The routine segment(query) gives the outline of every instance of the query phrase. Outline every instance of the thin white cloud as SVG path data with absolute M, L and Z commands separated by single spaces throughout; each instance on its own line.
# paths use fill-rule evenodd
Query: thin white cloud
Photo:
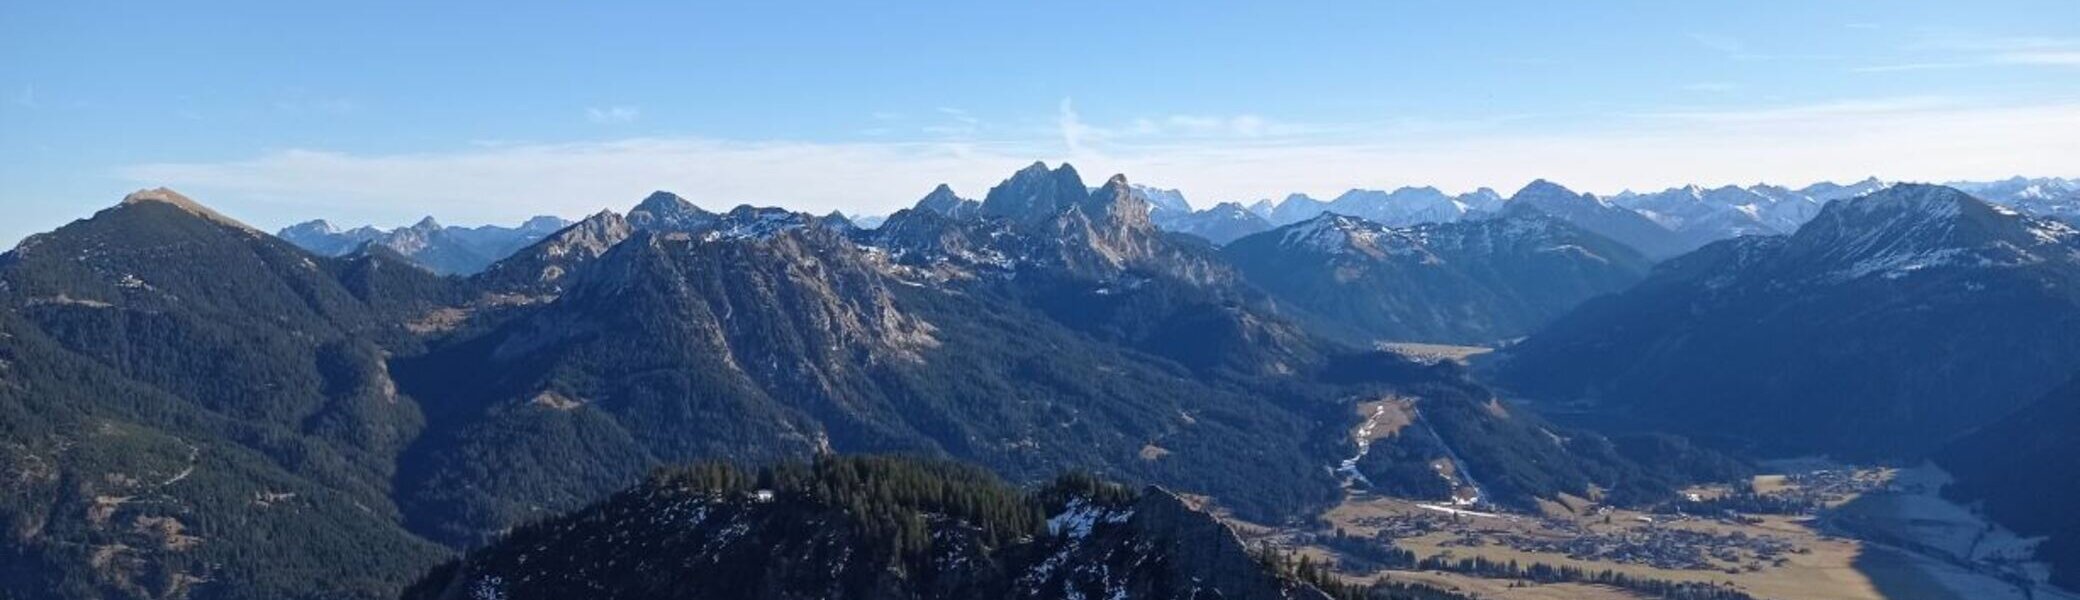
M 1882 98 L 1841 100 L 1806 104 L 1755 108 L 1674 110 L 1647 112 L 1639 115 L 1646 118 L 1734 124 L 1753 123 L 1778 123 L 1797 120 L 1849 119 L 1903 114 L 1959 106 L 1962 100 L 1939 96 L 1903 96 Z
M 1956 69 L 1980 66 L 1981 63 L 1967 62 L 1920 62 L 1918 63 L 1908 63 L 1876 65 L 1852 68 L 1851 72 L 1864 73 L 1885 73 Z
M 316 94 L 296 87 L 287 91 L 272 104 L 277 112 L 293 115 L 343 115 L 358 112 L 361 108 L 359 103 L 350 98 Z
M 1693 32 L 1687 35 L 1691 40 L 1702 46 L 1731 60 L 1740 61 L 1779 61 L 1792 60 L 1803 61 L 1826 60 L 1837 60 L 1841 57 L 1830 54 L 1787 54 L 1759 51 L 1750 46 L 1744 39 L 1729 35 L 1714 33 Z
M 170 185 L 258 224 L 284 224 L 301 218 L 370 215 L 365 221 L 402 222 L 428 212 L 455 222 L 512 222 L 536 212 L 576 216 L 603 208 L 623 210 L 651 189 L 671 189 L 713 209 L 748 202 L 822 213 L 883 214 L 909 204 L 936 183 L 947 182 L 965 194 L 978 195 L 1011 171 L 1034 160 L 1071 160 L 1092 179 L 1118 172 L 1210 202 L 1405 185 L 1435 185 L 1452 191 L 1488 185 L 1506 192 L 1533 178 L 1551 178 L 1582 190 L 1607 191 L 1680 185 L 1858 179 L 1870 175 L 1899 180 L 1987 179 L 2015 174 L 2073 175 L 2069 157 L 2080 156 L 2080 103 L 2022 105 L 1981 103 L 1961 98 L 1901 96 L 1743 110 L 1660 111 L 1611 121 L 1539 128 L 1505 120 L 1494 126 L 1351 127 L 1328 136 L 1108 138 L 1108 128 L 1086 122 L 1066 100 L 1055 113 L 1058 131 L 1021 140 L 947 143 L 851 142 L 743 142 L 696 138 L 645 138 L 579 143 L 510 143 L 417 154 L 356 154 L 319 150 L 290 150 L 237 161 L 137 165 L 120 172 L 139 186 Z
M 744 202 L 816 211 L 884 212 L 917 199 L 938 182 L 949 182 L 969 193 L 980 193 L 994 178 L 1033 160 L 1033 151 L 1002 152 L 959 145 L 895 143 L 845 143 L 737 142 L 688 138 L 637 138 L 610 141 L 569 143 L 498 143 L 430 153 L 369 155 L 307 149 L 276 152 L 245 160 L 210 163 L 156 163 L 123 168 L 119 174 L 129 180 L 162 182 L 235 214 L 258 224 L 283 224 L 304 218 L 335 216 L 378 222 L 404 222 L 427 212 L 455 222 L 508 222 L 543 213 L 575 217 L 605 208 L 625 210 L 650 190 L 669 188 L 716 210 Z
M 586 111 L 586 117 L 590 122 L 598 124 L 623 124 L 635 122 L 640 116 L 640 109 L 632 106 L 617 105 L 603 108 L 599 107 L 589 107 Z
M 2080 50 L 2041 50 L 2037 51 L 2013 52 L 2000 54 L 1994 57 L 1995 62 L 2007 64 L 2070 67 L 2080 67 Z
M 1936 60 L 1874 65 L 1851 68 L 1852 73 L 1885 73 L 1972 68 L 1995 66 L 2048 67 L 2057 68 L 2080 67 L 2080 39 L 2036 36 L 1988 37 L 1958 37 L 1953 35 L 1929 39 L 1907 45 L 1909 49 L 1928 54 L 1939 54 Z
M 20 92 L 15 97 L 15 103 L 21 107 L 33 109 L 40 108 L 40 104 L 37 99 L 36 94 L 36 90 L 33 84 L 29 84 L 24 86 Z
M 939 139 L 971 139 L 980 133 L 983 127 L 983 121 L 962 109 L 950 107 L 937 107 L 934 112 L 939 115 L 940 121 L 922 128 L 923 132 Z
M 1087 141 L 1091 141 L 1094 136 L 1103 135 L 1100 131 L 1084 123 L 1074 108 L 1072 98 L 1063 98 L 1059 103 L 1057 113 L 1057 125 L 1063 142 L 1070 154 L 1080 156 L 1088 154 Z
M 1711 50 L 1734 57 L 1746 56 L 1748 52 L 1747 45 L 1739 39 L 1728 35 L 1709 33 L 1690 33 L 1689 38 Z

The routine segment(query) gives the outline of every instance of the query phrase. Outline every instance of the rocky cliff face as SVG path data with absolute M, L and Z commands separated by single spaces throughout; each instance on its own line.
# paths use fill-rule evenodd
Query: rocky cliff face
M 620 214 L 610 211 L 602 211 L 554 233 L 495 264 L 475 277 L 483 288 L 503 293 L 523 293 L 553 295 L 562 289 L 566 276 L 581 266 L 595 259 L 633 234 L 634 226 Z

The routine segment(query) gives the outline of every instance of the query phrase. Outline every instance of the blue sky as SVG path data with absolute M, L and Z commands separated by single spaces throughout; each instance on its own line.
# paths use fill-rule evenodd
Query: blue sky
M 1373 2 L 1233 5 L 1189 2 L 567 3 L 220 2 L 191 5 L 7 1 L 0 4 L 0 245 L 87 215 L 135 188 L 168 185 L 266 229 L 320 216 L 341 224 L 404 225 L 427 213 L 451 223 L 514 222 L 529 214 L 624 209 L 652 189 L 673 189 L 712 209 L 748 202 L 817 211 L 889 212 L 944 180 L 970 196 L 1031 160 L 1071 161 L 1092 178 L 1120 171 L 1141 182 L 1183 189 L 1196 203 L 1408 185 L 1509 190 L 1539 176 L 1596 192 L 1675 185 L 1883 178 L 1921 180 L 2080 173 L 2080 2 Z

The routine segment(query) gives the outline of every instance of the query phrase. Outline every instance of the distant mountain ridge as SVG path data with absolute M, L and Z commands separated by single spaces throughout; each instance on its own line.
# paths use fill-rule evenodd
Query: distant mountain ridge
M 1649 245 L 1638 249 L 1662 259 L 1715 241 L 1742 235 L 1786 235 L 1817 214 L 1820 207 L 1831 201 L 1856 197 L 1889 187 L 1893 183 L 1869 178 L 1846 184 L 1820 182 L 1797 188 L 1767 184 L 1709 187 L 1690 185 L 1654 192 L 1625 191 L 1597 199 L 1638 213 L 1674 235 L 1646 233 L 1635 225 L 1631 242 Z M 1388 191 L 1355 188 L 1327 202 L 1302 194 L 1289 194 L 1283 201 L 1259 200 L 1244 207 L 1275 227 L 1310 219 L 1324 212 L 1334 212 L 1394 226 L 1452 222 L 1498 212 L 1508 200 L 1488 187 L 1453 196 L 1431 187 L 1404 187 Z M 2014 208 L 2026 214 L 2080 222 L 2080 178 L 2013 178 L 2003 180 L 1947 183 L 1994 203 Z M 1182 213 L 1173 210 L 1164 212 L 1157 222 L 1166 229 L 1190 233 L 1198 226 L 1184 215 L 1202 215 L 1208 211 Z M 1182 192 L 1167 189 L 1183 206 Z
M 341 231 L 325 220 L 313 220 L 287 227 L 278 232 L 276 236 L 314 253 L 326 256 L 343 256 L 360 250 L 368 245 L 382 246 L 435 273 L 446 275 L 466 275 L 475 273 L 554 232 L 570 225 L 569 221 L 554 216 L 539 216 L 531 218 L 516 227 L 489 225 L 470 227 L 443 226 L 429 216 L 411 226 L 382 230 L 368 225 Z
M 2027 216 L 1947 187 L 1904 183 L 1856 198 L 1832 203 L 1790 236 L 1746 237 L 1722 241 L 1661 265 L 1641 284 L 1617 295 L 1591 301 L 1509 350 L 1496 366 L 1500 379 L 1522 395 L 1556 401 L 1587 400 L 1609 411 L 1695 433 L 1709 432 L 1758 443 L 1762 452 L 1822 452 L 1850 456 L 1904 456 L 1930 451 L 1952 437 L 1998 418 L 2062 381 L 2080 361 L 2080 233 L 2057 220 Z
M 1296 193 L 1276 202 L 1266 199 L 1247 204 L 1222 202 L 1196 211 L 1181 190 L 1133 184 L 1129 191 L 1147 205 L 1150 218 L 1163 230 L 1197 235 L 1221 245 L 1248 234 L 1302 221 L 1331 211 L 1396 227 L 1480 218 L 1500 211 L 1509 199 L 1487 187 L 1454 196 L 1428 186 L 1384 190 L 1353 188 L 1327 202 Z M 1847 184 L 1820 182 L 1796 189 L 1768 184 L 1717 187 L 1681 186 L 1657 192 L 1626 191 L 1598 199 L 1641 214 L 1674 235 L 1636 234 L 1628 237 L 1673 238 L 1673 242 L 1658 239 L 1632 240 L 1650 246 L 1638 249 L 1661 258 L 1739 235 L 1789 234 L 1829 201 L 1855 197 L 1892 184 L 1871 178 Z M 369 242 L 378 242 L 441 274 L 471 274 L 571 222 L 556 217 L 538 216 L 518 226 L 442 227 L 428 219 L 412 226 L 386 230 L 365 226 L 341 230 L 320 219 L 285 227 L 276 234 L 318 254 L 333 256 L 349 253 Z M 2080 222 L 2080 178 L 2013 178 L 2002 180 L 1946 184 L 2027 214 Z M 680 228 L 714 215 L 673 194 L 659 191 L 628 215 L 647 228 L 636 212 L 687 220 Z M 980 201 L 962 198 L 942 184 L 915 205 L 960 218 L 980 209 Z M 875 229 L 887 218 L 881 215 L 847 216 L 859 228 Z M 437 229 L 456 239 L 449 242 L 430 232 Z M 1255 219 L 1236 213 L 1235 207 L 1253 214 Z
M 1361 344 L 1383 341 L 1487 344 L 1523 335 L 1589 298 L 1622 290 L 1644 277 L 1651 261 L 1626 246 L 1520 202 L 1493 218 L 1396 228 L 1355 217 L 1331 213 L 1231 242 L 1222 251 L 1254 283 L 1300 311 L 1319 333 Z

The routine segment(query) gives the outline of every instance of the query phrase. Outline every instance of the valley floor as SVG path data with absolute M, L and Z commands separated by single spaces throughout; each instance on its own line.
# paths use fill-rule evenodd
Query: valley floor
M 1712 584 L 1743 592 L 1756 598 L 1870 600 L 2080 600 L 2080 596 L 2042 583 L 2045 567 L 2028 559 L 2036 540 L 2020 538 L 1936 494 L 1948 477 L 1931 465 L 1909 469 L 1851 468 L 1812 462 L 1771 465 L 1786 472 L 1758 477 L 1748 485 L 1756 492 L 1794 495 L 1827 507 L 1814 516 L 1765 515 L 1738 520 L 1591 508 L 1588 501 L 1548 502 L 1540 515 L 1482 513 L 1353 491 L 1341 505 L 1324 514 L 1316 529 L 1283 528 L 1231 521 L 1250 544 L 1284 548 L 1339 567 L 1339 573 L 1355 581 L 1390 580 L 1422 583 L 1496 599 L 1637 598 L 1634 592 L 1599 585 L 1547 584 L 1453 572 L 1366 568 L 1323 539 L 1337 531 L 1360 538 L 1387 538 L 1418 557 L 1483 558 L 1497 562 L 1577 567 L 1589 573 L 1608 570 L 1636 578 Z M 1690 491 L 1705 498 L 1730 490 L 1701 488 Z

